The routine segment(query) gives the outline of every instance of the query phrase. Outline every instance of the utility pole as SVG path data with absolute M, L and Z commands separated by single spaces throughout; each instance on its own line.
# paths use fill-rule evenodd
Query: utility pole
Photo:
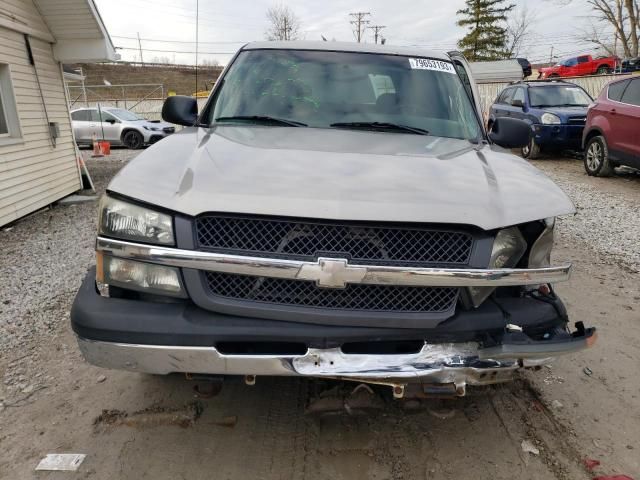
M 550 58 L 549 62 L 550 64 L 553 63 L 553 52 L 554 48 L 552 44 L 551 49 Z
M 139 32 L 137 32 L 137 37 L 139 46 L 140 62 L 141 63 L 143 63 L 143 57 L 141 43 Z
M 378 39 L 379 37 L 382 38 L 382 35 L 379 33 L 387 26 L 381 25 L 373 25 L 375 26 L 367 27 L 374 31 L 374 35 L 375 43 L 378 44 Z
M 195 94 L 197 99 L 198 85 L 198 57 L 199 35 L 199 0 L 196 0 L 195 33 L 195 42 L 196 40 L 195 47 Z
M 370 16 L 370 12 L 356 12 L 348 14 L 355 19 L 349 22 L 355 27 L 354 34 L 358 43 L 362 43 L 361 42 L 366 25 L 370 23 L 370 21 L 365 19 L 365 17 Z

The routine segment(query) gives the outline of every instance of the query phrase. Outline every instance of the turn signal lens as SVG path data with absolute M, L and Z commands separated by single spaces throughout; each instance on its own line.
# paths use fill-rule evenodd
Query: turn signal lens
M 161 295 L 167 295 L 177 297 L 185 297 L 181 284 L 178 269 L 171 267 L 163 266 L 118 258 L 104 255 L 102 263 L 102 274 L 104 283 L 127 289 L 156 294 Z

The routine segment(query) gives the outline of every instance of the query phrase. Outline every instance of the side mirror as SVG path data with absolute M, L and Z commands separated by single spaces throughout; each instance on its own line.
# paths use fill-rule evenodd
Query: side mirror
M 116 120 L 111 118 L 109 119 L 105 119 L 105 122 L 110 124 L 113 125 L 116 123 Z
M 524 103 L 520 100 L 513 100 L 511 104 L 513 107 L 524 108 Z
M 197 108 L 197 99 L 187 96 L 170 96 L 165 101 L 162 108 L 162 118 L 167 122 L 184 126 L 193 126 L 196 122 L 198 113 Z
M 507 149 L 524 147 L 529 144 L 531 131 L 530 125 L 525 121 L 513 118 L 499 117 L 493 122 L 491 130 L 489 134 L 489 139 L 495 144 Z

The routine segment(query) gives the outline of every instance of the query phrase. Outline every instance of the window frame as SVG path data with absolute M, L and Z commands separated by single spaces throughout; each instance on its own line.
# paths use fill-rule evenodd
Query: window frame
M 99 112 L 100 123 L 109 123 L 108 120 L 110 118 L 114 120 L 114 124 L 119 123 L 121 123 L 121 120 L 113 114 L 106 110 L 102 109 Z
M 627 88 L 631 82 L 631 79 L 627 78 L 610 84 L 607 87 L 607 100 L 614 102 L 621 103 L 622 98 Z M 618 100 L 611 98 L 610 94 L 610 90 L 612 86 L 620 84 L 625 84 L 625 85 L 623 89 Z
M 87 109 L 80 109 L 73 112 L 71 112 L 71 118 L 73 122 L 88 122 L 89 117 Z M 72 116 L 76 114 L 85 114 L 86 119 L 74 119 Z
M 527 101 L 527 93 L 525 88 L 523 87 L 517 87 L 515 90 L 513 95 L 511 99 L 510 105 L 512 105 L 518 92 L 522 92 L 522 101 L 523 105 L 526 105 Z
M 498 102 L 499 104 L 504 105 L 511 105 L 511 103 L 510 99 L 512 99 L 515 94 L 515 87 L 506 87 L 502 92 L 499 97 Z M 506 100 L 509 99 L 509 101 Z
M 637 79 L 633 79 L 632 77 L 628 83 L 623 92 L 620 98 L 620 103 L 634 107 L 640 107 L 640 103 L 636 104 L 637 103 L 631 103 L 624 101 L 625 97 L 625 96 L 629 90 L 630 86 L 635 84 L 640 85 L 640 84 Z
M 12 81 L 10 64 L 4 62 L 0 62 L 0 101 L 2 101 L 3 113 L 7 126 L 7 132 L 0 134 L 0 147 L 7 145 L 24 142 L 17 105 L 13 81 Z

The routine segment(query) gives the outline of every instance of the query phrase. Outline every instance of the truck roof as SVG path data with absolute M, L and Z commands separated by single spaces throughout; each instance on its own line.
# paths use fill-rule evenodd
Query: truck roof
M 247 44 L 240 50 L 277 49 L 300 50 L 331 51 L 365 53 L 373 53 L 410 56 L 426 57 L 441 60 L 450 61 L 450 59 L 445 53 L 409 46 L 403 46 L 383 45 L 367 43 L 323 41 L 260 41 Z

